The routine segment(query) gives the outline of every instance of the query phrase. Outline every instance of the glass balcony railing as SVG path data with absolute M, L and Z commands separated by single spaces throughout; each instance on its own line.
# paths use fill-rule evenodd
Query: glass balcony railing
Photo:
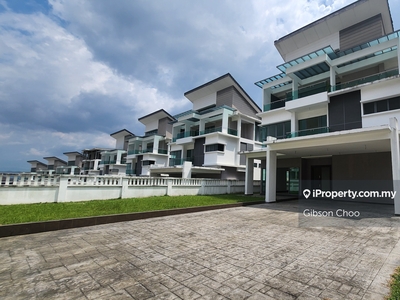
M 313 95 L 324 92 L 331 92 L 340 90 L 351 87 L 383 79 L 398 75 L 399 75 L 399 70 L 397 69 L 387 71 L 347 82 L 341 83 L 334 86 L 329 85 L 327 82 L 322 82 L 318 84 L 311 86 L 301 88 L 292 92 L 292 91 L 286 93 L 287 98 L 283 100 L 276 101 L 269 104 L 264 105 L 264 111 L 268 111 L 279 108 L 285 106 L 285 102 L 294 100 Z
M 285 107 L 285 102 L 286 104 L 287 99 L 284 99 L 276 101 L 264 105 L 264 112 L 272 110 L 279 108 Z
M 158 153 L 161 154 L 168 154 L 168 150 L 166 149 L 158 149 Z
M 376 74 L 358 79 L 351 81 L 339 84 L 333 87 L 332 91 L 336 91 L 347 88 L 352 87 L 366 83 L 367 83 L 383 79 L 394 76 L 399 75 L 399 70 L 397 69 L 393 69 L 395 70 L 391 70 Z
M 316 128 L 301 130 L 296 132 L 288 133 L 286 136 L 286 138 L 291 138 L 304 136 L 315 135 L 315 134 L 328 133 L 329 131 L 329 127 L 318 127 L 320 128 Z
M 115 160 L 112 160 L 108 161 L 102 161 L 101 160 L 100 165 L 115 164 L 116 164 L 116 161 Z
M 236 136 L 238 135 L 238 131 L 235 129 L 228 128 L 228 134 Z
M 209 128 L 205 130 L 198 132 L 200 131 L 196 131 L 182 132 L 178 134 L 177 135 L 177 136 L 173 138 L 173 142 L 176 142 L 177 139 L 193 136 L 205 135 L 206 134 L 217 132 L 222 132 L 222 127 L 212 127 L 214 128 Z M 237 136 L 238 134 L 237 130 L 236 129 L 228 128 L 227 130 L 228 134 Z
M 185 161 L 188 161 L 193 162 L 193 157 L 187 157 L 183 158 L 170 158 L 169 162 L 169 166 L 174 166 L 183 165 Z
M 153 148 L 147 148 L 149 149 L 137 150 L 130 150 L 128 151 L 128 155 L 137 154 L 151 153 L 153 152 Z
M 200 131 L 200 135 L 209 134 L 209 133 L 218 132 L 222 132 L 222 127 L 212 127 L 214 128 L 210 128 L 203 130 L 205 131 Z
M 295 100 L 301 98 L 305 97 L 324 92 L 330 92 L 331 90 L 331 86 L 325 82 L 321 83 L 299 89 L 292 92 L 288 92 L 287 95 L 287 101 Z

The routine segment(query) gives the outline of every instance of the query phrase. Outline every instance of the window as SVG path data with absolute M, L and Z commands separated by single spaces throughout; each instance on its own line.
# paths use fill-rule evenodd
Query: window
M 149 160 L 146 160 L 142 161 L 142 163 L 143 166 L 154 165 L 155 163 L 155 161 Z
M 206 145 L 205 150 L 205 152 L 219 151 L 224 152 L 225 145 L 223 144 L 209 144 L 211 145 Z
M 316 128 L 326 127 L 327 125 L 327 116 L 325 115 L 322 116 L 314 117 L 306 119 L 300 120 L 298 122 L 299 127 L 299 131 L 304 130 Z
M 393 110 L 400 109 L 400 96 L 399 96 L 391 98 L 377 101 L 365 103 L 363 105 L 364 111 L 364 115 L 366 115 L 381 112 Z
M 288 133 L 290 133 L 291 123 L 290 121 L 285 121 L 287 122 L 283 122 L 274 124 L 267 125 L 260 128 L 260 142 L 261 142 L 265 141 L 267 136 L 272 136 L 278 138 L 278 139 L 285 138 Z

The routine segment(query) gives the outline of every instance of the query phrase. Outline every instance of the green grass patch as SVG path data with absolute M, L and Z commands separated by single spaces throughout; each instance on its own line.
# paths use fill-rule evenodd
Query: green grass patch
M 53 203 L 24 204 L 8 205 L 0 205 L 0 225 L 44 221 L 107 215 L 150 211 L 213 205 L 255 201 L 263 201 L 264 197 L 252 197 L 241 195 L 230 194 L 230 195 L 189 196 L 166 196 L 142 198 L 85 201 L 81 202 Z
M 391 279 L 389 283 L 390 291 L 390 295 L 385 299 L 390 300 L 399 300 L 400 298 L 400 267 L 399 267 L 395 270 L 394 274 L 391 275 Z

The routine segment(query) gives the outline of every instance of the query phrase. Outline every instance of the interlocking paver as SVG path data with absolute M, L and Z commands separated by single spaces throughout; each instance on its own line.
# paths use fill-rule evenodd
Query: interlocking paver
M 270 299 L 383 299 L 388 290 L 386 284 L 390 274 L 400 263 L 400 218 L 364 219 L 363 226 L 299 228 L 295 201 L 278 203 L 205 212 L 73 229 L 0 239 L 0 299 L 7 299 L 187 299 Z M 377 209 L 393 209 L 389 206 L 377 206 Z

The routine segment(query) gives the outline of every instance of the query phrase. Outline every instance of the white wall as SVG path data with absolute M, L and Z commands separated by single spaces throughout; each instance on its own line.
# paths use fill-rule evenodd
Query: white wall
M 158 129 L 158 124 L 159 120 L 156 120 L 151 122 L 147 124 L 146 124 L 145 128 L 145 132 L 151 131 L 157 129 Z
M 371 114 L 362 116 L 362 127 L 364 128 L 368 127 L 372 127 L 386 125 L 390 124 L 389 120 L 390 118 L 395 117 L 399 120 L 400 120 L 400 110 L 392 110 L 394 111 L 389 111 Z
M 61 176 L 53 177 L 60 179 L 60 183 L 47 181 L 39 182 L 27 181 L 15 182 L 12 184 L 0 184 L 0 205 L 21 204 L 47 202 L 69 202 L 93 200 L 100 200 L 135 197 L 136 198 L 153 196 L 172 195 L 224 194 L 231 193 L 244 193 L 244 181 L 196 179 L 164 178 L 119 177 L 111 176 L 72 176 Z M 259 182 L 255 182 L 255 190 L 259 189 Z M 47 185 L 40 186 L 42 183 Z
M 377 101 L 378 100 L 387 98 L 395 96 L 400 94 L 399 85 L 400 87 L 400 78 L 396 78 L 394 79 L 386 80 L 378 83 L 370 84 L 366 85 L 361 88 L 361 102 Z
M 193 110 L 197 110 L 208 106 L 216 104 L 216 93 L 214 93 L 201 98 L 200 98 L 194 101 L 193 104 Z
M 262 113 L 259 114 L 262 120 L 262 125 L 266 125 L 271 124 L 278 123 L 286 121 L 291 120 L 291 113 L 285 110 L 285 108 L 279 108 L 281 109 L 277 109 Z
M 318 41 L 308 44 L 304 47 L 302 47 L 291 52 L 286 55 L 285 60 L 287 62 L 295 59 L 315 51 L 326 47 L 330 45 L 333 49 L 333 50 L 341 48 L 340 47 L 339 32 L 336 32 L 323 38 L 318 40 Z

